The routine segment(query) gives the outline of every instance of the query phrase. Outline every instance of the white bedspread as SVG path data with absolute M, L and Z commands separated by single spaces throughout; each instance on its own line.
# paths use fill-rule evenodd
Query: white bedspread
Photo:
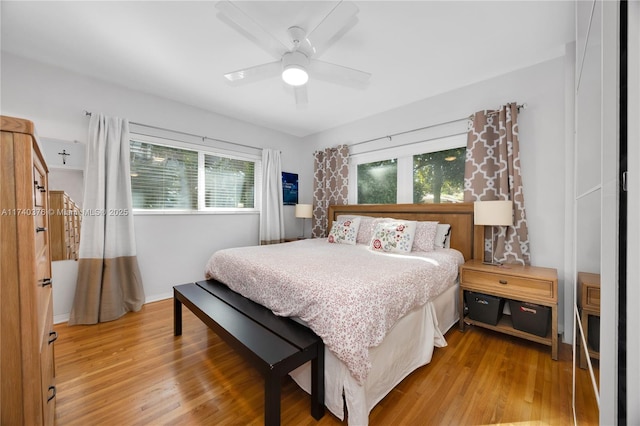
M 273 311 L 276 315 L 301 318 L 323 340 L 325 344 L 347 367 L 359 384 L 365 381 L 370 370 L 369 348 L 378 346 L 395 323 L 408 312 L 440 294 L 455 281 L 463 256 L 455 250 L 441 250 L 425 253 L 415 252 L 405 255 L 372 252 L 362 245 L 329 244 L 325 239 L 312 239 L 283 244 L 227 249 L 214 253 L 207 264 L 205 272 L 206 279 L 213 278 L 226 284 L 233 290 Z

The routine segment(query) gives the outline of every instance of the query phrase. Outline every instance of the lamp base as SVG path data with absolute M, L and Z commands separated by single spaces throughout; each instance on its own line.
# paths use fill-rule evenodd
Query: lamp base
M 485 252 L 483 263 L 484 265 L 501 266 L 502 266 L 502 263 L 500 262 L 495 261 L 495 249 L 494 245 L 495 241 L 494 240 L 495 236 L 494 231 L 495 227 L 491 225 L 491 249 L 490 253 L 492 258 L 488 259 L 486 258 L 486 254 Z
M 304 231 L 305 231 L 305 218 L 303 218 L 302 227 L 302 235 L 296 238 L 299 240 L 306 239 Z

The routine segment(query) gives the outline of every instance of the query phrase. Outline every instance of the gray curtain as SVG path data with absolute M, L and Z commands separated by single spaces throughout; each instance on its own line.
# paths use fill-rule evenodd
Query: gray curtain
M 262 201 L 260 219 L 260 244 L 262 245 L 279 243 L 284 241 L 285 235 L 283 208 L 283 197 L 282 178 L 281 157 L 279 151 L 270 149 L 263 149 L 262 154 Z
M 496 226 L 494 238 L 495 260 L 502 263 L 530 264 L 529 239 L 524 203 L 523 185 L 521 176 L 518 128 L 518 107 L 516 103 L 510 103 L 494 111 L 483 110 L 475 113 L 469 126 L 465 166 L 464 197 L 465 202 L 496 200 L 513 200 L 514 227 Z
M 322 151 L 316 151 L 314 154 L 314 181 L 312 231 L 312 238 L 327 237 L 327 221 L 328 207 L 331 205 L 346 205 L 348 202 L 348 177 L 349 169 L 348 165 L 349 149 L 347 145 L 341 145 L 335 148 L 328 148 Z
M 86 154 L 83 205 L 83 215 L 79 252 L 78 275 L 74 300 L 70 315 L 69 324 L 93 324 L 117 319 L 129 311 L 138 311 L 144 302 L 144 292 L 137 260 L 132 209 L 128 121 L 95 113 L 91 116 Z

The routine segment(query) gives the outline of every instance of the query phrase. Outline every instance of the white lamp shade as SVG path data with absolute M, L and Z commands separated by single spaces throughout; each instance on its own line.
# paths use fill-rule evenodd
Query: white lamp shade
M 495 201 L 478 201 L 474 202 L 474 224 L 477 225 L 504 226 L 513 226 L 513 204 L 511 200 L 497 200 Z
M 295 209 L 295 217 L 298 218 L 312 218 L 312 212 L 313 206 L 310 204 L 296 204 Z

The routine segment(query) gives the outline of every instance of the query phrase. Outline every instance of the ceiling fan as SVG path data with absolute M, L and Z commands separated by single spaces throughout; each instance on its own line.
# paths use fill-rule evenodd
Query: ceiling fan
M 355 88 L 365 88 L 372 74 L 366 72 L 316 59 L 321 54 L 357 22 L 358 8 L 352 2 L 341 1 L 329 12 L 315 28 L 309 31 L 296 25 L 287 29 L 292 42 L 288 47 L 266 30 L 261 25 L 230 1 L 222 0 L 215 5 L 220 12 L 219 17 L 265 50 L 278 60 L 231 72 L 224 75 L 228 82 L 233 85 L 244 84 L 280 75 L 285 83 L 293 87 L 297 106 L 305 106 L 308 101 L 306 84 L 310 78 L 315 78 L 333 83 Z

